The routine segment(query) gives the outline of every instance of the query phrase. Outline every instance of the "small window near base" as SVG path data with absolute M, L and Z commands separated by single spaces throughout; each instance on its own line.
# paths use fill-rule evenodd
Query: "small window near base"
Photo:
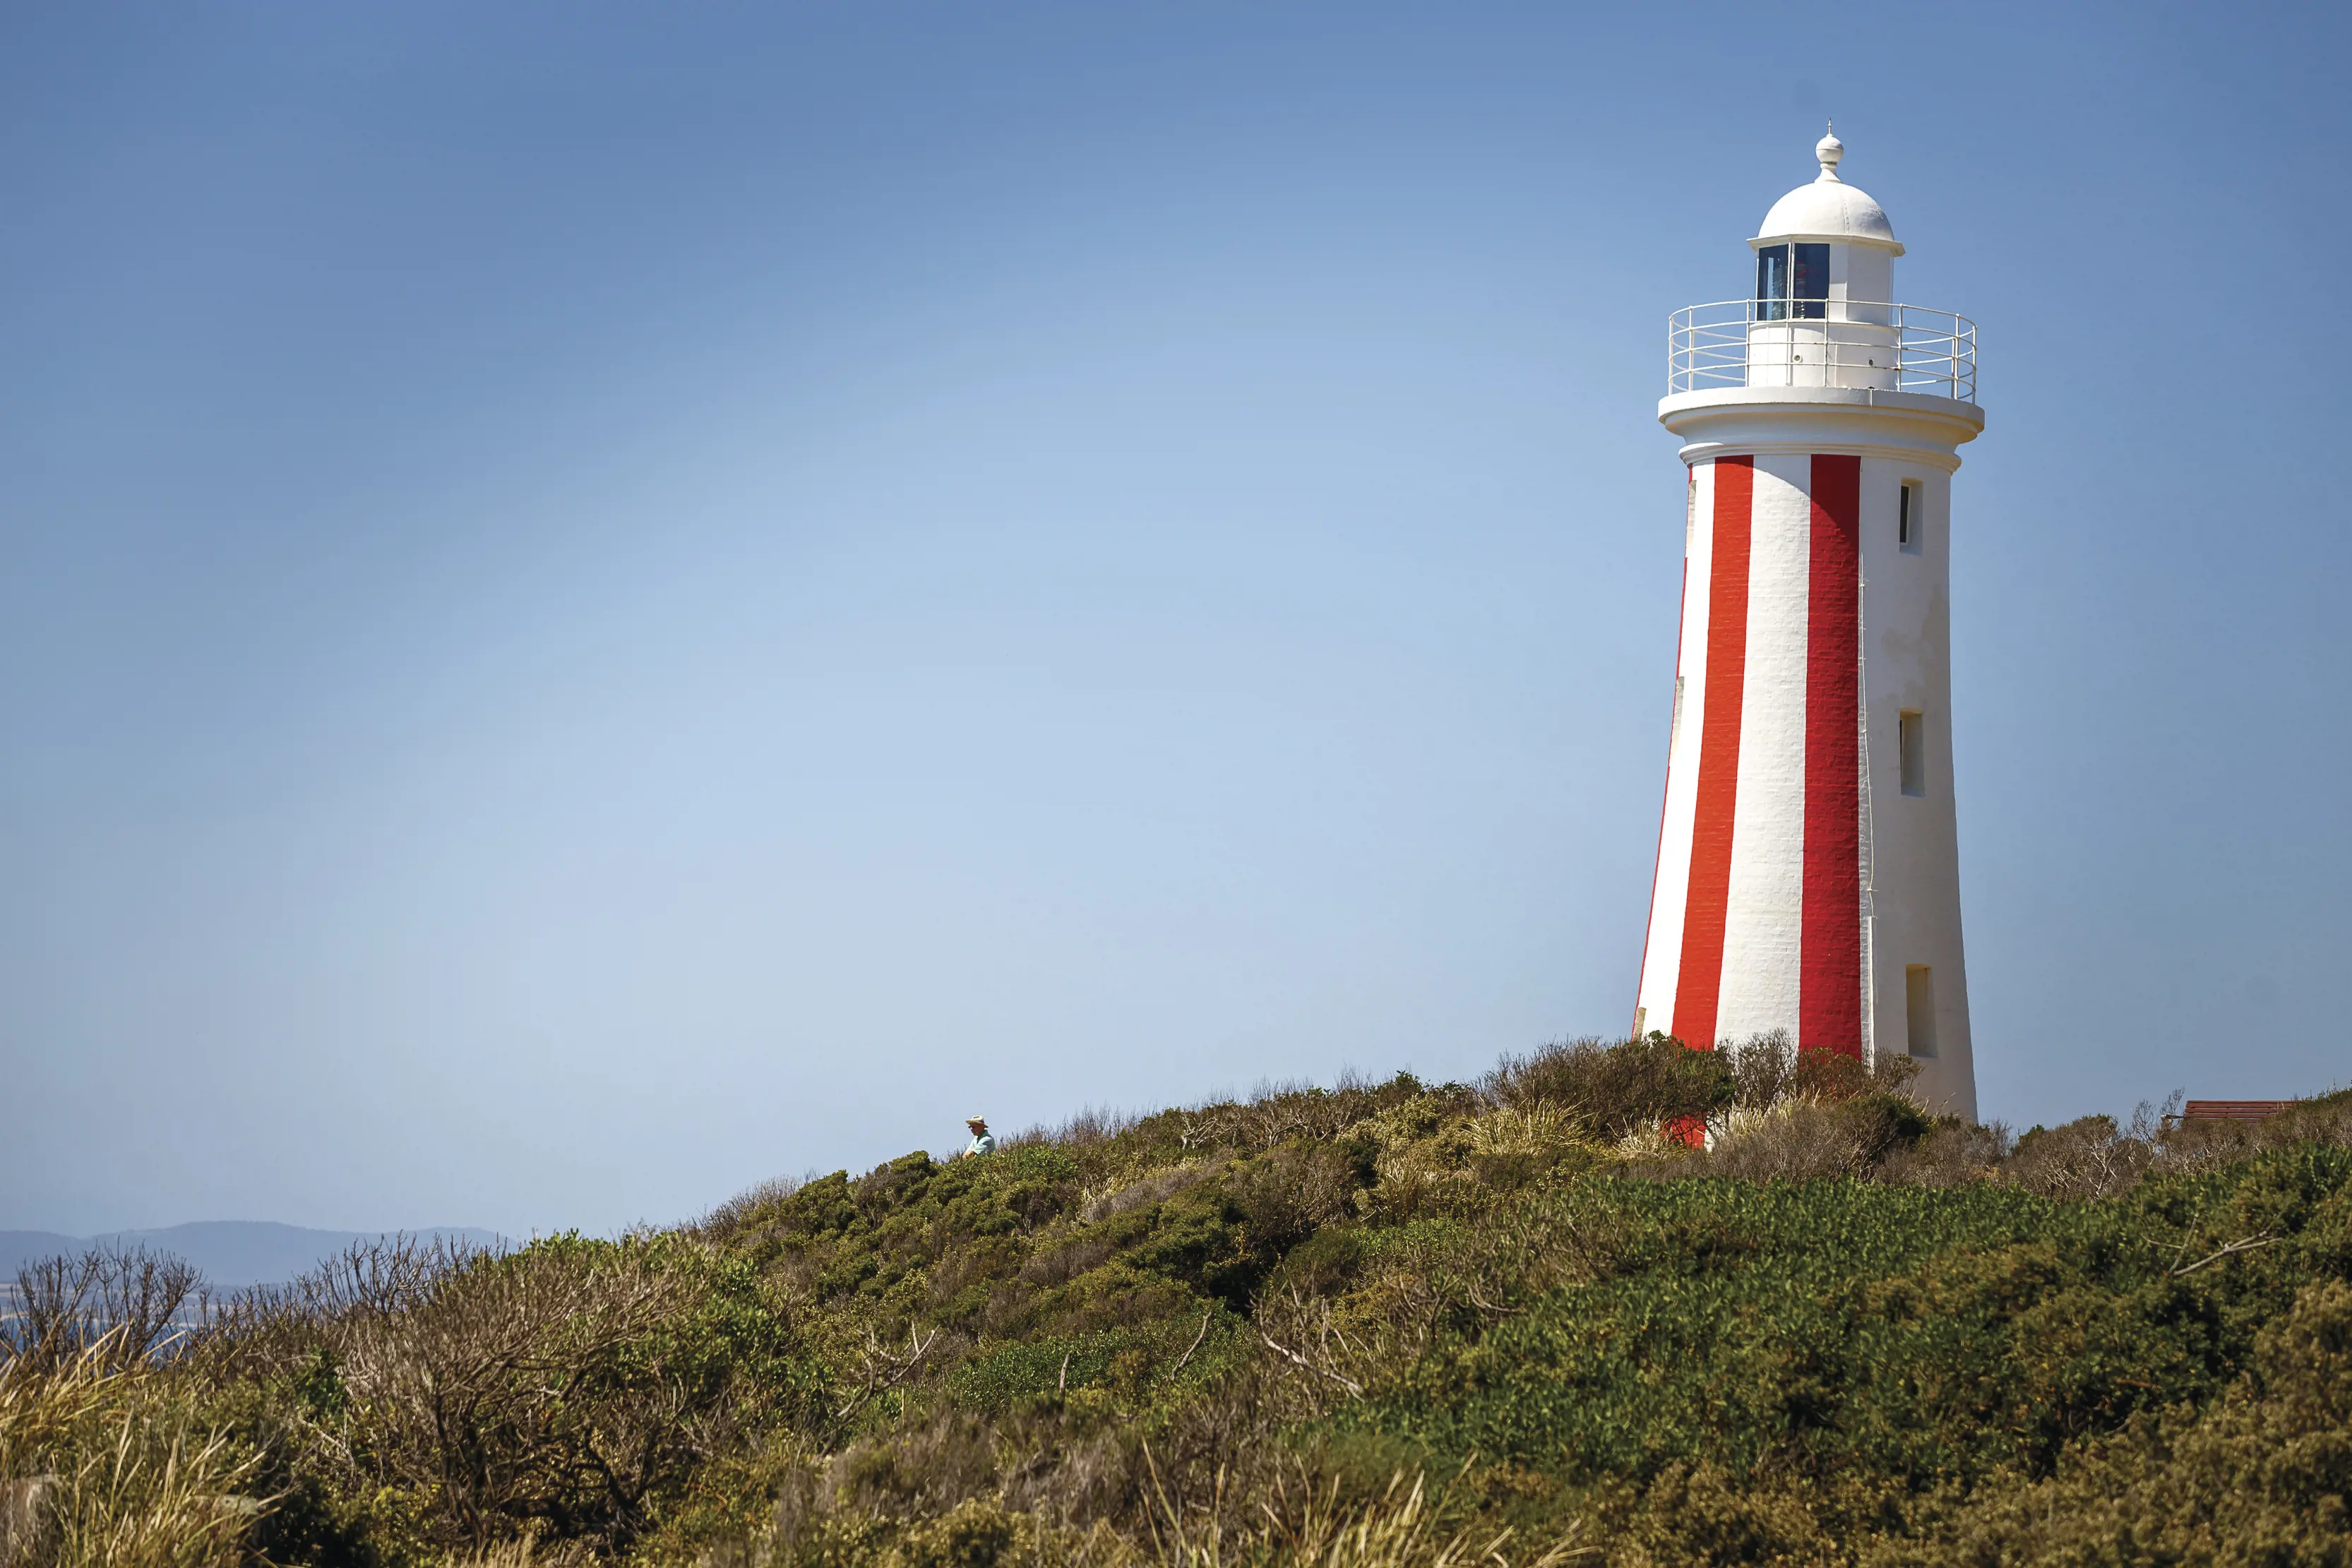
M 1898 548 L 1903 553 L 1922 554 L 1924 528 L 1924 486 L 1916 481 L 1904 481 L 1900 487 L 1897 536 Z
M 1901 792 L 1906 796 L 1923 797 L 1926 793 L 1926 770 L 1923 714 L 1906 709 L 1898 715 L 1899 778 Z
M 1906 1039 L 1908 1054 L 1915 1058 L 1934 1058 L 1937 1055 L 1930 967 L 1912 965 L 1906 967 Z

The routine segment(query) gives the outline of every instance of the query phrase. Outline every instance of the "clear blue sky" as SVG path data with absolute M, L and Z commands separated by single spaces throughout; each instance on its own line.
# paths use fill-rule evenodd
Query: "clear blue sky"
M 680 1218 L 760 1177 L 951 1146 L 973 1109 L 1006 1126 L 1355 1067 L 1461 1077 L 1549 1037 L 1622 1031 L 1633 1007 L 1670 712 L 1684 484 L 1655 413 L 1667 312 L 1747 288 L 1747 236 L 1834 113 L 1852 178 L 1893 214 L 1901 297 L 1979 319 L 1989 428 L 1957 480 L 1954 562 L 1957 757 L 1971 993 L 1984 1111 L 2020 1124 L 2189 1092 L 2284 1096 L 2352 1079 L 2347 620 L 2347 14 L 2339 7 L 1884 6 L 1833 18 L 1744 6 L 34 5 L 0 14 L 0 1224 L 77 1230 L 214 1218 L 543 1228 Z

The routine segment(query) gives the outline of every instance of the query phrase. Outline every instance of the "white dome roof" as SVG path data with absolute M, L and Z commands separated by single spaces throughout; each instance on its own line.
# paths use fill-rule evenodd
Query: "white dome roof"
M 1813 183 L 1801 186 L 1780 198 L 1767 214 L 1754 245 L 1794 239 L 1824 240 L 1884 247 L 1895 256 L 1905 253 L 1884 210 L 1867 193 L 1842 181 L 1836 171 L 1844 149 L 1832 133 L 1824 137 L 1815 149 L 1822 171 Z

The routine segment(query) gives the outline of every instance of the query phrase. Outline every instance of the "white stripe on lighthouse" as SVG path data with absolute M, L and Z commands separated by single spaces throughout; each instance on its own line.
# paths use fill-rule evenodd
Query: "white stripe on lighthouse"
M 1755 460 L 1746 673 L 1733 848 L 1716 1035 L 1736 1040 L 1769 1029 L 1792 1027 L 1800 1012 L 1807 706 L 1807 629 L 1810 600 L 1811 455 L 1759 455 Z
M 1687 538 L 1681 641 L 1677 666 L 1677 702 L 1671 736 L 1659 852 L 1637 1008 L 1642 1010 L 1645 1028 L 1670 1031 L 1679 978 L 1697 789 L 1697 758 L 1704 718 L 1710 586 L 1712 581 L 1716 466 L 1708 462 L 1694 466 L 1687 490 Z

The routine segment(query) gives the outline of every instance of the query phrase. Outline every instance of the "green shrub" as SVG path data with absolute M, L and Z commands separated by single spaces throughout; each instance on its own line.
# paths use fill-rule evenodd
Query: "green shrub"
M 2070 1449 L 2044 1479 L 2008 1471 L 1916 1541 L 1889 1542 L 1876 1555 L 1880 1562 L 1958 1567 L 2024 1562 L 2328 1564 L 2352 1563 L 2352 1289 L 2334 1279 L 2304 1287 L 2290 1311 L 2260 1333 L 2251 1368 L 2203 1410 L 2187 1401 L 2137 1414 L 2117 1431 Z

